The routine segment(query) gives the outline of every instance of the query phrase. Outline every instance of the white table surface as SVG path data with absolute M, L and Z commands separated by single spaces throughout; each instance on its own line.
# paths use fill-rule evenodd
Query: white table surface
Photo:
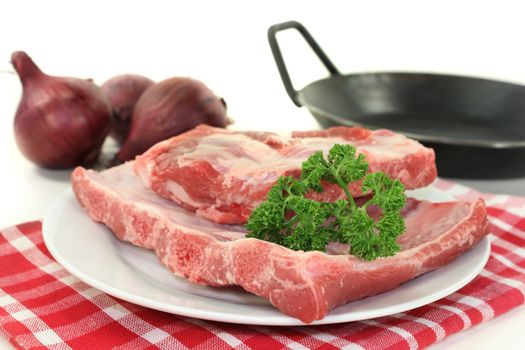
M 144 74 L 157 81 L 172 76 L 191 76 L 202 80 L 228 102 L 230 116 L 236 120 L 236 128 L 266 130 L 312 129 L 319 127 L 306 110 L 294 107 L 284 91 L 266 40 L 266 31 L 269 25 L 291 19 L 303 22 L 342 72 L 382 70 L 415 70 L 464 74 L 525 83 L 525 47 L 522 43 L 525 23 L 520 2 L 441 1 L 437 2 L 402 1 L 346 2 L 342 9 L 340 2 L 266 1 L 256 5 L 230 2 L 179 2 L 136 1 L 123 5 L 94 1 L 82 5 L 71 2 L 54 2 L 53 5 L 23 1 L 0 6 L 0 161 L 0 227 L 42 218 L 50 204 L 69 186 L 69 170 L 55 171 L 40 169 L 25 160 L 16 147 L 12 129 L 14 115 L 21 93 L 20 84 L 9 63 L 10 52 L 25 49 L 48 74 L 92 78 L 99 84 L 114 75 L 124 73 Z M 493 349 L 522 349 L 524 339 L 525 309 L 518 308 L 492 321 L 448 338 L 432 349 Z M 293 31 L 280 36 L 295 85 L 299 87 L 327 74 Z M 503 181 L 458 181 L 483 191 L 525 195 L 525 178 Z M 5 340 L 0 340 L 0 349 L 12 348 Z

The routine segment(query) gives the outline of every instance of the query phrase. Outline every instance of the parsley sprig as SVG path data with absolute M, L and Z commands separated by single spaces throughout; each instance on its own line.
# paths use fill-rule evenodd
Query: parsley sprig
M 290 176 L 282 176 L 269 192 L 267 199 L 253 211 L 246 225 L 249 232 L 247 236 L 273 242 L 295 250 L 312 251 L 324 251 L 330 242 L 338 242 L 350 245 L 350 253 L 364 260 L 369 260 L 392 255 L 399 251 L 399 246 L 396 242 L 397 237 L 405 231 L 405 222 L 400 213 L 406 202 L 405 187 L 397 180 L 393 180 L 384 172 L 368 173 L 368 164 L 363 154 L 356 155 L 356 148 L 350 145 L 336 144 L 330 149 L 326 160 L 321 151 L 315 152 L 303 163 L 300 180 Z M 304 197 L 310 191 L 323 192 L 323 181 L 338 185 L 344 191 L 346 198 L 331 202 L 321 202 Z M 348 188 L 348 184 L 362 180 L 362 191 L 371 195 L 363 205 L 357 205 Z M 380 213 L 375 219 L 371 214 L 370 206 L 376 206 Z

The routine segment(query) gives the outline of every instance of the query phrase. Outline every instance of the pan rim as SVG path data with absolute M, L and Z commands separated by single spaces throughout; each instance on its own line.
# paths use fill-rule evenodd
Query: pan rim
M 305 85 L 301 90 L 305 89 L 308 86 L 321 81 L 329 80 L 334 78 L 339 79 L 351 76 L 389 75 L 396 75 L 419 76 L 453 78 L 457 78 L 497 83 L 507 85 L 511 85 L 525 90 L 525 84 L 517 81 L 496 79 L 488 76 L 469 74 L 468 75 L 458 74 L 454 72 L 433 71 L 423 70 L 403 70 L 374 70 L 341 74 L 328 76 L 327 77 L 316 80 Z

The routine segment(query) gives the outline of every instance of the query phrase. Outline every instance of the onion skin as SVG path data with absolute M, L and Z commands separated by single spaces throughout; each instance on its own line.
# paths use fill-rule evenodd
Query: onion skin
M 189 130 L 202 123 L 218 127 L 224 127 L 232 122 L 226 115 L 226 104 L 223 99 L 219 98 L 203 83 L 195 79 L 179 77 L 174 77 L 155 84 L 150 87 L 142 94 L 134 108 L 130 130 L 128 137 L 114 160 L 114 164 L 133 159 L 137 155 L 141 154 L 155 144 L 161 141 Z
M 109 103 L 111 108 L 110 125 L 109 135 L 115 139 L 118 143 L 123 143 L 127 137 L 131 123 L 132 113 L 135 105 L 142 93 L 155 82 L 145 76 L 130 74 L 122 74 L 114 77 L 105 82 L 101 87 L 102 91 Z
M 50 76 L 43 73 L 25 52 L 19 51 L 13 53 L 11 57 L 12 63 L 22 82 L 23 92 L 16 114 L 14 124 L 15 139 L 19 149 L 28 159 L 42 167 L 54 169 L 65 168 L 70 168 L 77 165 L 88 165 L 94 163 L 97 159 L 102 145 L 109 129 L 109 106 L 99 88 L 89 80 Z

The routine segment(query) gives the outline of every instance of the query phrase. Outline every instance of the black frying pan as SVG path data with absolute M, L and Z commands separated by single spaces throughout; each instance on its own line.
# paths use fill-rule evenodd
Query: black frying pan
M 497 81 L 467 77 L 435 74 L 386 72 L 382 73 L 341 74 L 306 29 L 299 22 L 291 21 L 271 26 L 268 31 L 268 37 L 274 58 L 287 93 L 297 106 L 306 106 L 323 128 L 338 125 L 358 125 L 369 128 L 388 128 L 418 140 L 435 150 L 439 176 L 470 178 L 507 178 L 525 175 L 525 86 Z M 298 30 L 330 73 L 330 77 L 313 82 L 298 91 L 293 87 L 276 38 L 277 32 L 291 28 Z

